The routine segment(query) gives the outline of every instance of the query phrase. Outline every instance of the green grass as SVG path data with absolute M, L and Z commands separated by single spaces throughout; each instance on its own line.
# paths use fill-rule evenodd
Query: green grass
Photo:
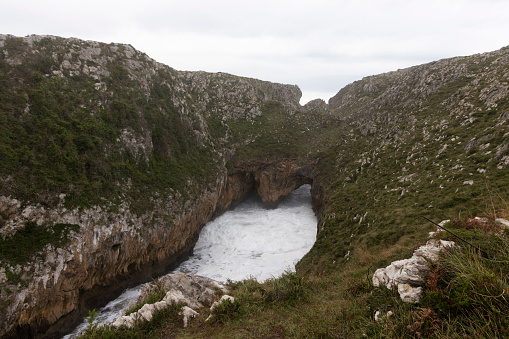
M 14 235 L 8 236 L 4 238 L 0 238 L 0 261 L 7 263 L 13 266 L 19 264 L 23 265 L 30 261 L 36 253 L 43 257 L 42 250 L 49 244 L 55 247 L 64 247 L 69 241 L 69 233 L 72 231 L 76 232 L 79 231 L 79 226 L 74 224 L 66 224 L 60 223 L 52 225 L 43 225 L 39 226 L 33 222 L 27 222 L 23 229 L 17 231 Z
M 507 301 L 509 290 L 507 254 L 509 250 L 509 243 L 506 231 L 501 231 L 499 226 L 492 222 L 481 225 L 472 219 L 454 220 L 450 226 L 454 231 L 488 253 L 481 253 L 444 232 L 440 234 L 443 238 L 456 241 L 461 247 L 452 248 L 443 252 L 438 263 L 433 265 L 427 277 L 423 299 L 417 305 L 405 305 L 400 302 L 397 292 L 392 292 L 384 288 L 374 288 L 371 293 L 371 310 L 392 311 L 394 315 L 381 322 L 374 322 L 367 317 L 364 322 L 369 337 L 419 337 L 453 338 L 467 337 L 478 338 L 502 338 L 508 335 L 509 324 L 508 320 L 509 310 Z M 386 296 L 379 299 L 379 295 Z
M 211 316 L 209 322 L 214 323 L 219 323 L 223 324 L 227 322 L 231 321 L 238 317 L 242 314 L 242 307 L 241 302 L 237 300 L 231 301 L 230 299 L 226 299 L 211 311 Z

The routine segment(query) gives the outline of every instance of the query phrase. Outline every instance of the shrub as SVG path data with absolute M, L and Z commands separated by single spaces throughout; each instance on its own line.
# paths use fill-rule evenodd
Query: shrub
M 34 254 L 42 250 L 47 244 L 51 244 L 56 247 L 63 247 L 69 242 L 68 238 L 70 231 L 79 231 L 79 225 L 58 223 L 51 226 L 47 225 L 38 226 L 35 222 L 27 222 L 23 228 L 17 231 L 14 235 L 8 236 L 4 239 L 0 237 L 0 260 L 9 262 L 13 265 L 26 263 Z
M 232 303 L 229 299 L 225 299 L 221 304 L 214 308 L 211 314 L 212 315 L 211 322 L 216 323 L 225 323 L 230 320 L 235 318 L 242 313 L 241 304 L 236 298 Z
M 284 302 L 293 303 L 298 300 L 305 299 L 307 287 L 304 283 L 304 278 L 296 273 L 290 272 L 285 272 L 279 278 L 267 280 L 263 285 L 262 295 L 266 302 Z
M 466 245 L 444 251 L 438 264 L 431 270 L 427 280 L 427 290 L 421 304 L 433 310 L 442 319 L 455 319 L 455 332 L 477 337 L 504 337 L 508 335 L 509 321 L 509 262 L 507 258 L 509 254 L 509 240 L 496 223 L 487 219 L 483 220 L 468 218 L 452 221 L 451 226 L 467 240 L 482 248 L 483 253 Z

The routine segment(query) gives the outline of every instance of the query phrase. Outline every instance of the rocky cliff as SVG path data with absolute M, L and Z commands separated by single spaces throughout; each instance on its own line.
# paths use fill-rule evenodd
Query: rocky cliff
M 62 247 L 47 245 L 39 252 L 43 255 L 23 265 L 12 266 L 8 264 L 3 267 L 0 276 L 8 302 L 2 314 L 3 324 L 11 324 L 3 334 L 25 337 L 36 336 L 45 333 L 52 336 L 64 334 L 71 329 L 73 324 L 83 318 L 86 309 L 107 300 L 110 296 L 120 292 L 126 287 L 138 282 L 146 281 L 161 274 L 177 264 L 194 246 L 202 226 L 214 216 L 224 211 L 255 188 L 263 201 L 274 204 L 304 182 L 312 182 L 310 168 L 303 168 L 284 160 L 279 163 L 247 165 L 240 170 L 217 182 L 217 186 L 214 190 L 199 192 L 195 200 L 188 200 L 183 204 L 156 202 L 153 210 L 141 215 L 134 214 L 127 205 L 120 206 L 117 212 L 106 211 L 97 206 L 92 208 L 67 210 L 62 203 L 49 209 L 39 205 L 21 204 L 18 200 L 2 196 L 0 210 L 10 212 L 2 230 L 11 230 L 31 222 L 41 227 L 50 224 L 60 224 L 77 225 L 68 237 L 69 243 Z
M 238 150 L 264 135 L 254 124 L 265 117 L 268 105 L 277 106 L 270 111 L 290 119 L 299 107 L 300 91 L 296 86 L 281 85 L 219 73 L 180 72 L 158 63 L 129 46 L 44 36 L 17 37 L 2 35 L 0 39 L 0 72 L 2 88 L 2 159 L 10 159 L 2 164 L 0 211 L 0 232 L 3 238 L 0 274 L 2 336 L 57 336 L 81 319 L 88 306 L 100 303 L 106 296 L 120 292 L 126 286 L 156 276 L 176 263 L 191 250 L 203 225 L 254 189 L 269 204 L 273 205 L 303 183 L 312 181 L 312 168 L 292 158 L 263 160 L 226 166 Z M 14 253 L 19 246 L 27 246 L 27 252 L 21 257 Z M 33 237 L 42 241 L 33 244 Z

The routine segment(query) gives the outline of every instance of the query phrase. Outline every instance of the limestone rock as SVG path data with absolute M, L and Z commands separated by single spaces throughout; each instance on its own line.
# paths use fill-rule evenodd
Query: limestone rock
M 375 286 L 386 285 L 389 289 L 402 283 L 421 284 L 423 283 L 423 278 L 429 267 L 425 258 L 416 256 L 409 259 L 400 260 L 393 262 L 385 268 L 381 268 L 376 270 L 373 277 L 373 283 Z
M 423 291 L 422 287 L 413 287 L 408 284 L 399 284 L 398 287 L 398 292 L 403 302 L 411 303 L 415 303 L 419 302 Z
M 420 247 L 414 251 L 414 256 L 419 256 L 428 259 L 435 263 L 439 258 L 439 254 L 444 248 L 456 246 L 456 245 L 453 241 L 439 240 L 431 239 L 424 245 Z
M 138 311 L 133 313 L 128 316 L 122 316 L 116 319 L 110 326 L 117 327 L 123 326 L 130 327 L 137 321 L 151 321 L 155 312 L 176 304 L 184 304 L 180 312 L 183 317 L 184 327 L 187 326 L 189 318 L 193 318 L 199 314 L 193 309 L 199 309 L 211 305 L 214 307 L 228 299 L 233 302 L 233 298 L 225 295 L 218 301 L 214 301 L 219 294 L 228 292 L 228 288 L 224 285 L 212 279 L 200 276 L 193 276 L 182 273 L 175 273 L 162 276 L 154 283 L 150 283 L 145 285 L 137 302 L 143 302 L 152 293 L 157 289 L 162 287 L 167 291 L 165 296 L 161 301 L 151 304 L 144 304 Z
M 303 110 L 307 112 L 314 112 L 312 111 L 319 112 L 328 113 L 329 109 L 328 104 L 322 99 L 315 99 L 310 101 L 304 105 Z
M 167 293 L 165 298 L 173 301 L 177 303 L 182 302 L 193 308 L 209 307 L 217 298 L 218 292 L 222 294 L 228 292 L 228 288 L 223 284 L 212 279 L 205 277 L 194 275 L 189 275 L 182 273 L 175 273 L 173 274 L 168 274 L 156 280 L 157 284 L 161 286 Z M 157 287 L 156 283 L 152 283 L 144 286 L 144 287 L 138 301 L 141 301 Z
M 183 306 L 185 307 L 182 307 L 181 311 L 179 314 L 183 316 L 184 327 L 187 327 L 189 319 L 191 318 L 195 318 L 195 317 L 200 314 L 189 307 L 187 306 Z
M 379 311 L 376 311 L 374 316 L 374 320 L 377 322 L 381 321 L 392 316 L 393 314 L 393 312 L 392 311 L 388 311 L 385 315 L 381 315 L 383 314 Z
M 276 207 L 281 200 L 293 191 L 304 184 L 311 184 L 313 180 L 314 164 L 306 166 L 299 165 L 295 160 L 285 158 L 267 162 L 253 161 L 240 164 L 234 170 L 239 173 L 245 173 L 244 177 L 237 176 L 233 179 L 249 182 L 254 186 L 258 195 L 265 204 L 270 207 Z
M 151 321 L 153 315 L 156 310 L 156 309 L 153 304 L 145 304 L 138 312 L 139 316 L 145 320 L 146 321 Z
M 501 226 L 502 228 L 509 229 L 509 221 L 505 219 L 501 218 L 497 218 L 496 221 L 497 222 L 502 225 Z
M 118 318 L 111 324 L 112 327 L 117 328 L 123 326 L 130 328 L 131 327 L 135 324 L 134 323 L 133 317 L 129 316 L 122 316 Z
M 428 261 L 435 262 L 438 260 L 438 255 L 443 248 L 448 247 L 455 246 L 455 242 L 449 241 L 431 239 L 424 245 L 415 250 L 411 258 L 395 261 L 385 268 L 380 268 L 375 271 L 372 280 L 374 286 L 384 285 L 390 289 L 396 286 L 401 298 L 404 302 L 414 303 L 419 301 L 422 293 L 422 287 L 412 287 L 424 284 L 424 279 L 429 269 L 429 265 Z
M 184 304 L 188 302 L 192 303 L 192 301 L 185 297 L 183 293 L 180 291 L 173 289 L 171 289 L 171 290 L 167 292 L 163 300 L 166 304 L 170 303 L 174 303 L 176 304 L 181 303 L 185 303 Z

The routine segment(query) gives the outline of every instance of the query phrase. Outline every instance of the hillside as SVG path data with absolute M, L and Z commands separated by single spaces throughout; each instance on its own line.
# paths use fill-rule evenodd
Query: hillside
M 509 135 L 507 127 L 509 117 L 508 86 L 508 49 L 504 49 L 491 53 L 443 60 L 394 72 L 368 77 L 347 86 L 329 101 L 330 111 L 342 121 L 337 130 L 327 141 L 329 147 L 316 157 L 321 159 L 318 167 L 327 182 L 329 203 L 324 213 L 323 237 L 319 237 L 315 249 L 303 262 L 303 267 L 308 260 L 321 260 L 326 267 L 334 260 L 338 260 L 356 249 L 365 248 L 374 251 L 399 244 L 407 248 L 429 229 L 420 216 L 425 215 L 438 220 L 486 213 L 488 193 L 506 198 L 507 194 L 509 155 Z M 328 238 L 323 246 L 326 257 L 318 250 L 326 234 Z M 335 254 L 330 249 L 330 236 L 335 238 Z
M 115 294 L 123 287 L 153 275 L 178 262 L 191 249 L 203 225 L 254 189 L 271 206 L 303 183 L 312 183 L 313 206 L 319 219 L 317 240 L 312 250 L 298 264 L 297 271 L 309 282 L 311 298 L 298 299 L 297 304 L 269 304 L 231 322 L 211 329 L 207 335 L 227 336 L 248 331 L 254 336 L 338 336 L 355 333 L 359 325 L 347 321 L 347 285 L 369 273 L 369 268 L 382 266 L 405 255 L 422 242 L 433 227 L 419 216 L 438 220 L 484 214 L 492 208 L 490 200 L 507 201 L 509 178 L 509 48 L 467 57 L 453 58 L 364 78 L 345 87 L 326 104 L 317 100 L 303 107 L 298 104 L 301 94 L 297 86 L 277 84 L 220 73 L 182 72 L 159 63 L 130 46 L 45 36 L 15 37 L 0 34 L 0 234 L 0 321 L 5 324 L 0 335 L 19 336 L 57 335 L 84 316 L 85 307 L 100 304 L 99 295 Z M 290 320 L 271 323 L 277 309 Z M 339 309 L 328 315 L 322 315 L 331 308 Z M 330 292 L 338 285 L 344 286 L 337 292 Z

